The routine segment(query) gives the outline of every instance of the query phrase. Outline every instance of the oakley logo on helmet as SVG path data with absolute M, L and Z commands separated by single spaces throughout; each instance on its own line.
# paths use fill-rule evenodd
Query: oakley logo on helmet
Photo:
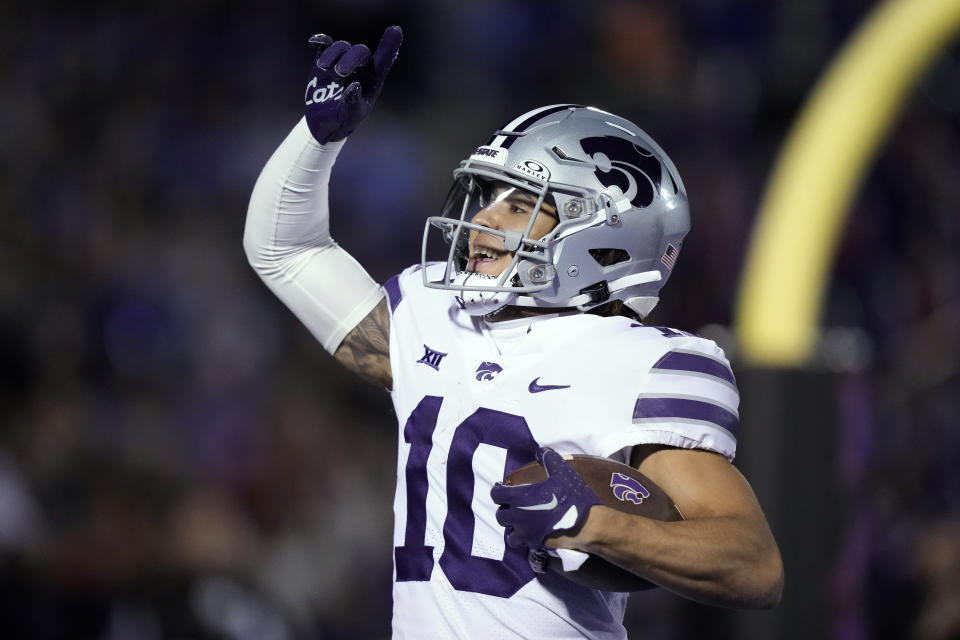
M 659 191 L 662 178 L 660 161 L 649 151 L 625 139 L 611 136 L 585 138 L 580 141 L 581 147 L 591 157 L 597 168 L 594 174 L 599 182 L 606 188 L 617 186 L 634 207 L 645 207 L 650 205 Z
M 513 169 L 530 176 L 545 181 L 550 179 L 550 171 L 539 162 L 532 160 L 528 160 L 517 164 Z
M 307 86 L 305 95 L 306 105 L 325 102 L 329 100 L 336 100 L 341 98 L 343 91 L 343 86 L 336 82 L 330 82 L 327 86 L 317 89 L 311 94 L 311 89 L 316 87 L 318 82 L 318 78 L 314 77 L 310 81 Z

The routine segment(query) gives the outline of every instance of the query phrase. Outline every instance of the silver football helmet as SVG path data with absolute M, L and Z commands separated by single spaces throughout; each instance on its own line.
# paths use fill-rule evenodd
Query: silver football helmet
M 690 224 L 686 192 L 674 164 L 650 136 L 629 121 L 596 108 L 565 104 L 542 107 L 522 115 L 495 132 L 487 144 L 477 148 L 454 172 L 454 181 L 441 216 L 428 217 L 422 247 L 424 286 L 455 292 L 457 303 L 473 315 L 486 315 L 506 305 L 548 308 L 575 307 L 583 312 L 612 300 L 620 300 L 642 317 L 648 315 L 658 300 L 658 294 L 671 272 Z M 505 196 L 522 196 L 532 210 L 525 231 L 487 226 L 473 221 L 481 212 Z M 498 275 L 479 273 L 472 267 L 470 238 L 482 234 L 501 243 L 498 254 L 512 255 L 511 263 Z M 449 244 L 445 270 L 439 282 L 427 278 L 427 251 L 431 227 L 438 227 Z M 558 219 L 547 234 L 535 238 L 530 234 L 541 211 Z

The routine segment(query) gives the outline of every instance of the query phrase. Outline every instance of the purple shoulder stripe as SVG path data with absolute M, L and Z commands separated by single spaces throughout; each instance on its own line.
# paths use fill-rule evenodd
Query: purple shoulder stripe
M 402 293 L 400 289 L 398 279 L 400 274 L 392 276 L 384 285 L 384 288 L 388 296 L 391 312 L 395 311 L 402 298 Z
M 736 386 L 736 382 L 732 371 L 723 363 L 707 356 L 679 351 L 670 351 L 654 364 L 653 369 L 664 371 L 682 371 L 700 373 L 722 379 L 732 385 Z
M 637 399 L 633 414 L 633 419 L 657 418 L 694 420 L 708 422 L 716 425 L 727 431 L 736 439 L 739 425 L 739 419 L 735 414 L 721 407 L 711 403 L 684 398 L 674 398 L 642 397 Z

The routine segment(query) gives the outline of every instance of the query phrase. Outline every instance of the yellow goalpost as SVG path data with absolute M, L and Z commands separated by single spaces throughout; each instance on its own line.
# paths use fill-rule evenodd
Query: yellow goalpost
M 752 235 L 735 308 L 735 332 L 740 355 L 745 362 L 758 366 L 787 367 L 803 365 L 815 346 L 823 294 L 847 211 L 862 178 L 914 81 L 921 75 L 937 52 L 947 45 L 960 26 L 960 0 L 888 0 L 875 8 L 824 74 L 790 132 L 768 182 Z

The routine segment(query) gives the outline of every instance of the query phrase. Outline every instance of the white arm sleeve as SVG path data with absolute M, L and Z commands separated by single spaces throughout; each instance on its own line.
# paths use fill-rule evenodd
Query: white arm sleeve
M 383 290 L 352 257 L 334 242 L 329 233 L 328 182 L 333 164 L 343 145 L 343 141 L 319 145 L 312 136 L 302 118 L 271 157 L 258 178 L 249 203 L 243 243 L 250 264 L 267 285 L 293 312 L 332 355 L 345 337 L 384 297 Z

